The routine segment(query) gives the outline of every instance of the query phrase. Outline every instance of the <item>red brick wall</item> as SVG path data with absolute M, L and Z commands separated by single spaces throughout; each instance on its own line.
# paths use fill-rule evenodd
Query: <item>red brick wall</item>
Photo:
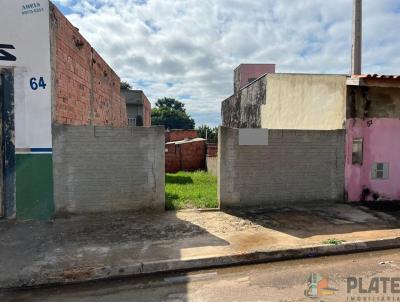
M 207 146 L 207 156 L 212 157 L 217 157 L 218 153 L 218 145 L 213 143 L 208 143 Z
M 168 142 L 184 140 L 186 138 L 192 139 L 198 137 L 198 134 L 196 130 L 186 130 L 177 129 L 173 130 L 170 130 L 165 132 L 165 141 Z
M 179 145 L 173 144 L 166 144 L 165 147 L 166 150 L 165 155 L 165 172 L 168 173 L 175 173 L 179 171 L 180 171 L 180 149 Z
M 143 93 L 144 99 L 143 104 L 144 114 L 143 118 L 144 124 L 144 126 L 151 126 L 151 104 L 150 102 L 144 94 Z
M 181 144 L 181 154 L 182 170 L 186 171 L 205 170 L 205 163 L 206 141 L 199 141 L 197 142 L 193 142 L 189 143 Z
M 179 171 L 188 171 L 205 170 L 205 165 L 206 145 L 205 141 L 198 141 L 194 142 L 189 142 L 181 144 L 166 144 L 166 149 L 169 151 L 165 153 L 165 169 L 166 173 L 175 173 Z
M 62 14 L 55 6 L 51 4 L 51 12 L 50 16 L 51 20 L 52 50 L 52 68 L 55 75 L 55 102 L 53 111 L 53 120 L 62 124 L 85 125 L 110 125 L 120 127 L 127 126 L 126 104 L 120 93 L 120 79 L 115 73 L 83 37 L 79 32 Z

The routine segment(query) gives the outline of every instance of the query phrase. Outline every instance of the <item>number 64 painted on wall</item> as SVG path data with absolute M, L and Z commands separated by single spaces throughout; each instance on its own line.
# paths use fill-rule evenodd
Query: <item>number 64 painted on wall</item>
M 37 78 L 33 77 L 30 80 L 30 86 L 32 90 L 37 90 L 39 88 L 45 89 L 47 84 L 45 82 L 42 76 L 41 78 L 40 76 L 39 81 L 37 81 Z

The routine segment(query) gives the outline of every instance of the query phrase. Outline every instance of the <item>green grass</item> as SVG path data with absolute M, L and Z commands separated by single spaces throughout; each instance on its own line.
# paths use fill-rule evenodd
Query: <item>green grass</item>
M 202 171 L 197 171 L 195 172 L 179 172 L 175 174 L 167 173 L 165 186 L 166 196 L 166 208 L 170 210 L 186 209 L 191 208 L 218 208 L 217 197 L 217 178 L 206 172 Z
M 336 245 L 340 245 L 345 242 L 345 240 L 341 240 L 334 238 L 330 238 L 328 239 L 323 241 L 323 244 Z

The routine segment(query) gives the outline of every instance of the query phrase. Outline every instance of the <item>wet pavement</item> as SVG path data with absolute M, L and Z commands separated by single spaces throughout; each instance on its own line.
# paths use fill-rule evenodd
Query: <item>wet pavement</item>
M 237 210 L 228 212 L 216 211 L 188 211 L 157 213 L 129 213 L 80 217 L 67 217 L 48 222 L 32 222 L 0 221 L 0 288 L 10 287 L 33 286 L 44 284 L 77 282 L 146 273 L 232 264 L 248 260 L 246 255 L 253 253 L 257 258 L 259 253 L 274 252 L 275 259 L 286 257 L 278 252 L 305 247 L 322 247 L 331 239 L 347 244 L 384 239 L 398 239 L 400 235 L 400 208 L 392 207 L 389 211 L 345 204 L 329 204 L 317 203 L 306 207 L 297 206 L 268 209 Z
M 384 295 L 382 283 L 378 289 L 378 293 L 359 293 L 359 286 L 351 289 L 350 293 L 347 292 L 347 278 L 351 277 L 362 278 L 364 290 L 368 288 L 372 278 L 400 278 L 400 255 L 399 250 L 388 250 L 386 251 L 365 253 L 279 262 L 257 265 L 239 266 L 235 267 L 140 277 L 109 281 L 100 281 L 87 284 L 4 292 L 0 292 L 0 301 L 5 302 L 83 302 L 94 301 L 98 302 L 165 301 L 171 302 L 186 301 L 266 301 L 270 302 L 281 301 L 349 301 L 353 298 L 362 301 L 387 301 L 400 301 L 400 293 L 391 293 L 389 287 Z M 312 272 L 328 278 L 328 287 L 335 290 L 332 296 L 322 296 L 315 300 L 305 296 L 307 281 Z

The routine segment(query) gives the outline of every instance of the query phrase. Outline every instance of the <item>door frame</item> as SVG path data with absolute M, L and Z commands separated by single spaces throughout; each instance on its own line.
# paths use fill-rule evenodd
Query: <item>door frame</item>
M 0 174 L 1 175 L 2 189 L 0 193 L 3 201 L 1 207 L 0 214 L 0 218 L 4 217 L 7 218 L 14 218 L 16 214 L 15 199 L 15 154 L 14 135 L 15 131 L 14 120 L 14 78 L 13 69 L 0 67 L 0 91 L 1 95 L 0 97 L 1 103 L 0 108 L 1 116 L 0 121 L 2 125 L 1 129 L 2 133 L 1 148 L 0 156 L 2 156 L 2 170 Z

